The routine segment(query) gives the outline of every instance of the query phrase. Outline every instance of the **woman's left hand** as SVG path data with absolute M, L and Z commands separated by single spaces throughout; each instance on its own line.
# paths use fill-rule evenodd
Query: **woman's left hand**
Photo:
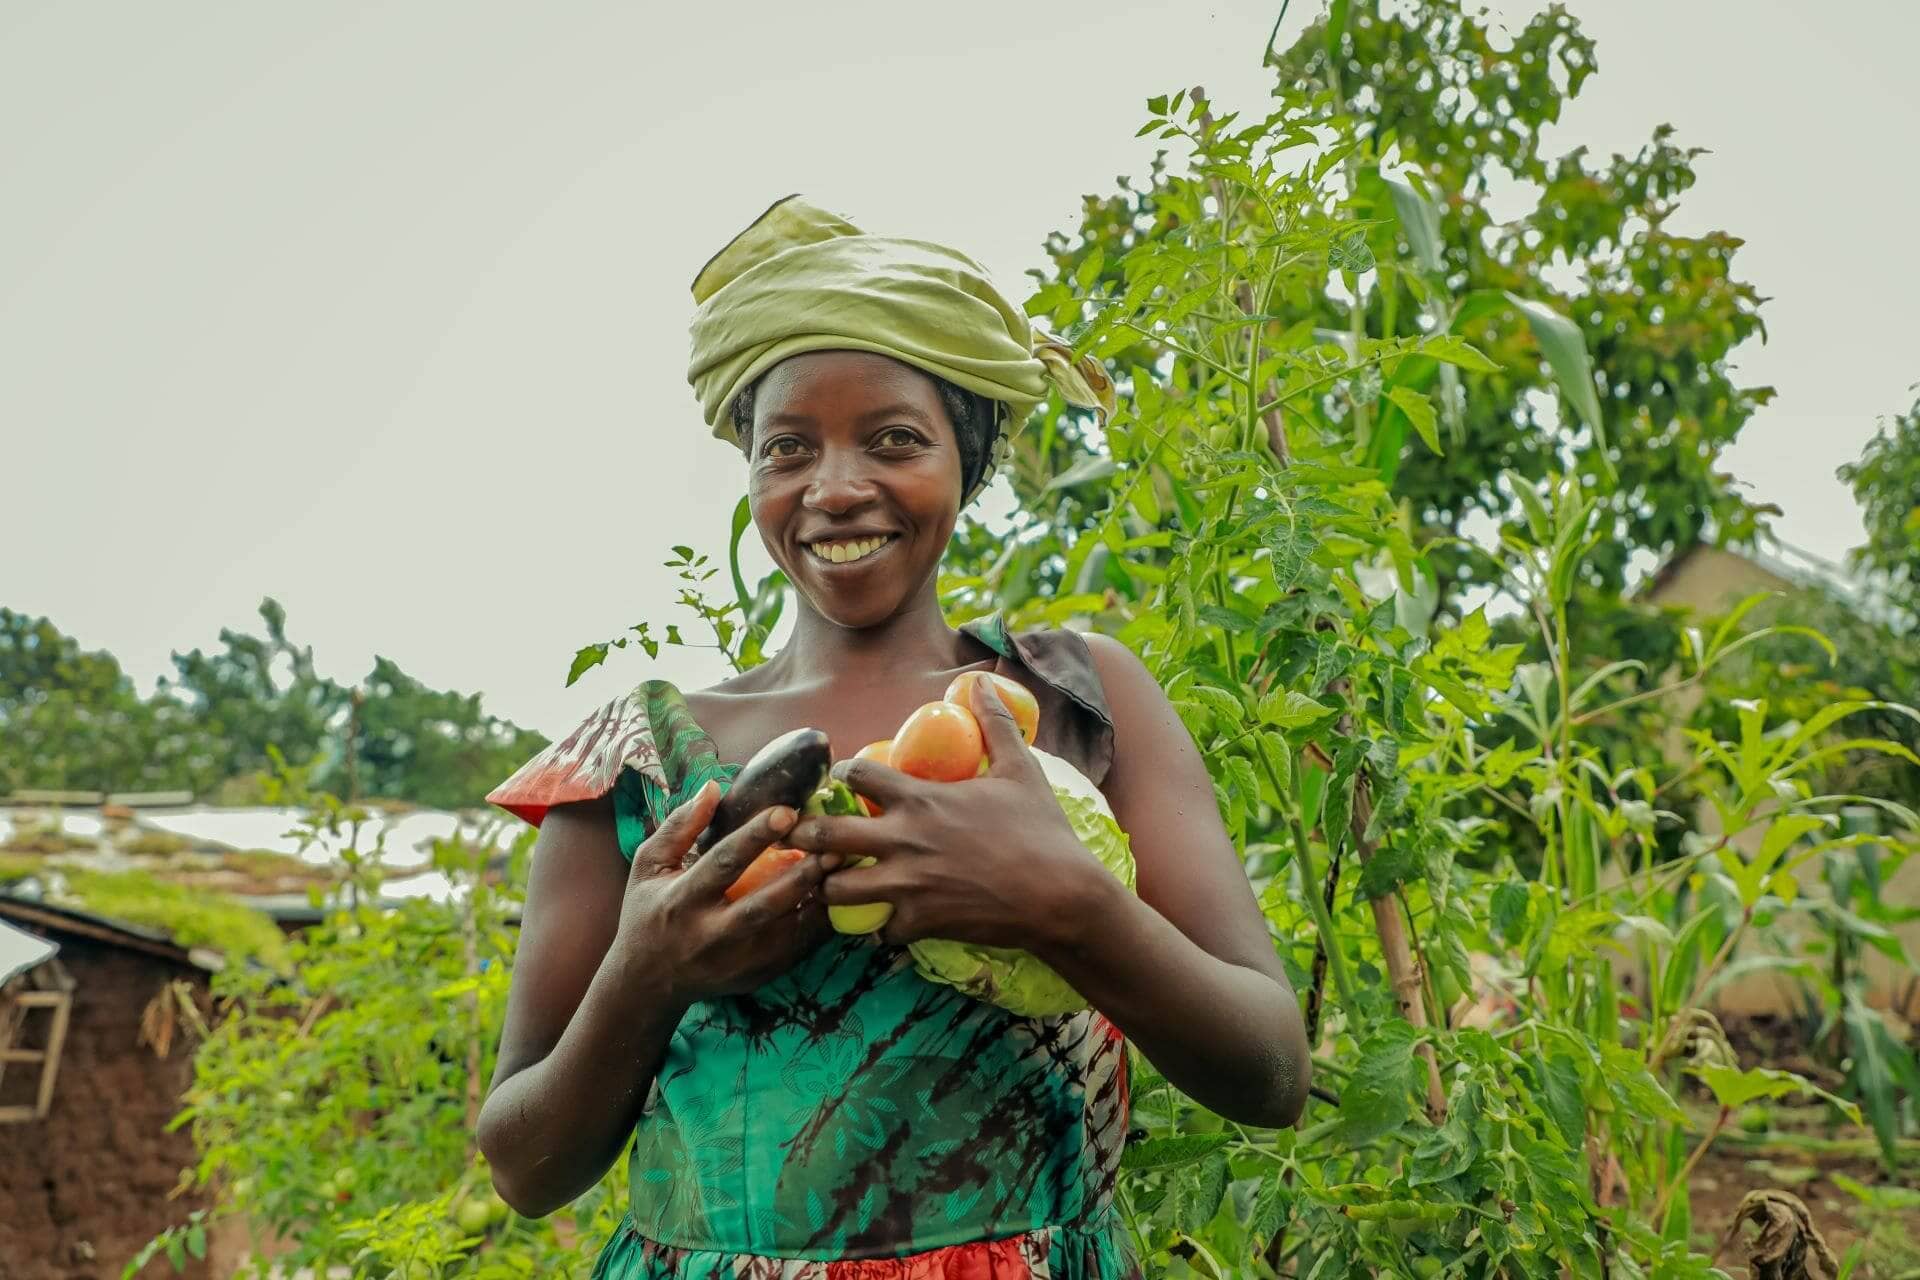
M 972 681 L 974 715 L 980 724 L 991 768 L 984 776 L 956 783 L 925 782 L 877 762 L 853 759 L 833 770 L 852 790 L 882 807 L 879 817 L 807 817 L 793 828 L 785 843 L 807 851 L 840 853 L 850 864 L 866 856 L 878 860 L 871 866 L 846 866 L 826 878 L 823 892 L 829 905 L 887 902 L 895 908 L 880 937 L 897 945 L 928 937 L 1043 952 L 1084 916 L 1085 907 L 1113 878 L 1072 830 L 1039 763 L 989 681 Z

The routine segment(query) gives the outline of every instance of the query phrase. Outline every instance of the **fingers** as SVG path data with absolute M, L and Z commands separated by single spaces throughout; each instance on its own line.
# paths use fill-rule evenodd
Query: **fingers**
M 903 845 L 903 835 L 893 820 L 892 808 L 882 817 L 811 816 L 803 819 L 793 827 L 786 842 L 792 847 L 815 853 L 842 855 L 846 860 L 861 857 L 881 858 L 899 852 Z
M 818 891 L 827 877 L 827 868 L 820 857 L 814 856 L 805 859 L 788 868 L 767 885 L 730 906 L 727 914 L 745 925 L 766 924 L 790 915 Z
M 710 822 L 719 800 L 719 787 L 710 780 L 689 799 L 671 812 L 635 852 L 632 871 L 636 875 L 652 875 L 679 869 L 698 836 Z
M 1034 766 L 1023 735 L 1011 712 L 1000 696 L 992 680 L 980 679 L 971 682 L 971 708 L 981 728 L 992 773 L 1006 776 L 1027 771 Z
M 783 806 L 774 806 L 763 810 L 707 851 L 685 875 L 687 890 L 697 895 L 721 895 L 753 860 L 792 829 L 798 816 L 793 808 Z
M 850 867 L 825 877 L 821 894 L 829 905 L 858 905 L 873 902 L 891 901 L 897 888 L 896 880 L 897 872 L 883 863 L 876 862 L 872 865 Z
M 876 761 L 855 758 L 841 763 L 832 770 L 833 774 L 857 794 L 876 802 L 884 808 L 892 808 L 930 784 Z

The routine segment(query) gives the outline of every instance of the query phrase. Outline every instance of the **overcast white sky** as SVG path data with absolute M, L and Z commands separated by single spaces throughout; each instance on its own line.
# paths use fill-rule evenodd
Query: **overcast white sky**
M 1277 7 L 1259 3 L 1052 5 L 983 0 L 958 8 L 892 4 L 332 3 L 0 1 L 0 600 L 116 653 L 145 688 L 175 650 L 214 644 L 221 625 L 251 626 L 261 596 L 276 595 L 325 672 L 351 680 L 381 651 L 433 685 L 484 692 L 492 709 L 552 734 L 651 670 L 637 653 L 562 688 L 571 651 L 642 618 L 671 618 L 663 548 L 678 540 L 721 551 L 742 464 L 704 436 L 683 375 L 689 280 L 710 253 L 775 197 L 799 189 L 870 224 L 961 244 L 1017 287 L 1046 230 L 1074 223 L 1081 195 L 1145 167 L 1151 143 L 1132 139 L 1146 96 L 1200 82 L 1227 106 L 1262 110 L 1269 86 L 1257 59 Z M 1736 266 L 1764 294 L 1771 341 L 1739 352 L 1740 375 L 1780 389 L 1729 461 L 1759 497 L 1781 504 L 1785 539 L 1833 559 L 1859 539 L 1858 515 L 1833 475 L 1920 379 L 1910 308 L 1920 288 L 1913 145 L 1920 132 L 1920 2 L 1572 0 L 1599 45 L 1600 69 L 1551 142 L 1632 151 L 1664 120 L 1709 149 L 1677 229 L 1725 228 L 1747 239 Z M 687 683 L 718 674 L 702 655 L 671 653 L 656 670 Z M 1517 23 L 1539 7 L 1519 0 L 1493 7 Z M 1294 0 L 1289 33 L 1321 8 Z

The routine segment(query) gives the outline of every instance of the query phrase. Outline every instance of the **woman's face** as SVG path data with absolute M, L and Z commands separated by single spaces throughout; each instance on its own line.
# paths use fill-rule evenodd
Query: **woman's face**
M 755 523 L 774 560 L 819 614 L 842 627 L 861 628 L 883 623 L 911 603 L 936 572 L 957 520 L 962 466 L 956 435 L 933 380 L 900 362 L 870 352 L 824 351 L 793 356 L 772 368 L 757 384 L 751 440 L 749 498 Z

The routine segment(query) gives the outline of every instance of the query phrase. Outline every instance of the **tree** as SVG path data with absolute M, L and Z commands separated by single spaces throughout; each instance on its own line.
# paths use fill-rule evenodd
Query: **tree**
M 0 607 L 0 792 L 31 788 L 95 790 L 128 790 L 167 785 L 176 775 L 181 745 L 168 730 L 172 728 L 138 697 L 130 680 L 110 653 L 86 650 L 47 620 Z
M 315 671 L 311 647 L 297 647 L 287 638 L 285 610 L 272 598 L 262 600 L 258 612 L 267 629 L 263 637 L 222 627 L 219 652 L 207 653 L 198 648 L 171 658 L 177 675 L 160 680 L 158 696 L 171 698 L 189 709 L 211 749 L 196 757 L 190 775 L 194 791 L 204 793 L 224 780 L 270 769 L 269 746 L 294 763 L 311 762 L 338 732 L 348 703 L 348 691 Z
M 1862 512 L 1869 540 L 1853 553 L 1853 564 L 1868 575 L 1870 584 L 1884 592 L 1894 613 L 1893 626 L 1906 633 L 1920 628 L 1920 400 L 1877 432 L 1858 461 L 1839 468 L 1839 477 L 1851 485 Z
M 220 649 L 173 654 L 174 673 L 143 701 L 111 653 L 86 651 L 50 621 L 0 607 L 0 792 L 31 788 L 98 790 L 188 790 L 207 797 L 223 783 L 274 773 L 273 751 L 321 786 L 441 808 L 477 807 L 489 789 L 547 743 L 543 736 L 486 713 L 479 696 L 433 690 L 382 657 L 358 686 L 345 686 L 316 672 L 312 651 L 289 640 L 285 611 L 270 597 L 260 604 L 264 636 L 223 628 Z
M 368 795 L 403 796 L 414 802 L 450 810 L 481 805 L 487 792 L 547 744 L 544 736 L 484 712 L 479 696 L 430 689 L 384 657 L 377 657 L 372 671 L 361 686 L 365 698 L 357 719 L 356 751 L 359 787 Z
M 1423 358 L 1407 362 L 1389 387 L 1373 376 L 1346 387 L 1344 411 L 1403 509 L 1445 601 L 1498 579 L 1492 558 L 1470 540 L 1478 515 L 1512 528 L 1521 513 L 1509 475 L 1537 489 L 1551 473 L 1571 473 L 1604 498 L 1602 539 L 1582 569 L 1587 583 L 1611 597 L 1627 582 L 1636 551 L 1657 558 L 1704 537 L 1738 541 L 1752 537 L 1764 515 L 1736 494 L 1717 460 L 1771 390 L 1736 386 L 1726 363 L 1732 348 L 1762 330 L 1757 293 L 1731 274 L 1738 239 L 1724 232 L 1686 238 L 1666 228 L 1693 176 L 1692 157 L 1663 126 L 1639 151 L 1596 164 L 1582 151 L 1547 155 L 1540 138 L 1596 68 L 1594 43 L 1559 5 L 1544 11 L 1504 46 L 1455 0 L 1420 0 L 1405 5 L 1337 4 L 1338 30 L 1323 20 L 1270 59 L 1282 89 L 1316 94 L 1317 113 L 1350 113 L 1358 125 L 1345 158 L 1357 227 L 1331 271 L 1334 288 L 1283 290 L 1267 306 L 1268 328 L 1350 350 L 1354 341 L 1448 331 L 1475 344 L 1496 367 L 1468 371 Z M 1057 326 L 1081 320 L 1084 299 L 1119 286 L 1118 263 L 1139 244 L 1180 235 L 1188 220 L 1167 205 L 1164 155 L 1146 185 L 1087 201 L 1079 227 L 1051 235 L 1039 300 Z M 1055 456 L 1015 469 L 1024 496 L 1061 473 L 1080 445 L 1070 422 L 1037 438 Z M 1165 353 L 1148 341 L 1109 350 L 1120 374 L 1153 368 Z M 1437 423 L 1413 420 L 1390 393 L 1440 391 Z M 1492 206 L 1517 183 L 1532 206 L 1512 221 L 1496 222 Z

